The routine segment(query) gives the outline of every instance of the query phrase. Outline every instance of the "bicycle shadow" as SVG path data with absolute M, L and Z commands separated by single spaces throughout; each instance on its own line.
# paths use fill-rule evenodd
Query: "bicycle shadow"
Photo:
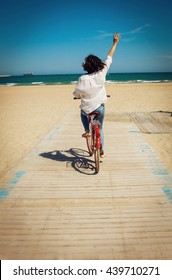
M 62 162 L 66 162 L 66 166 L 67 168 L 71 166 L 72 168 L 80 173 L 88 175 L 94 175 L 96 174 L 95 165 L 93 160 L 89 159 L 90 155 L 89 155 L 88 151 L 81 149 L 76 148 L 72 148 L 68 150 L 56 150 L 39 154 L 39 156 L 49 159 Z

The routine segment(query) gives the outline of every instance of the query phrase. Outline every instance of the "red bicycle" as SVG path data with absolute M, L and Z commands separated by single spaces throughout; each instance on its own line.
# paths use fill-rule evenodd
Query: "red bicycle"
M 99 127 L 100 123 L 98 119 L 96 118 L 99 116 L 99 112 L 96 112 L 95 110 L 95 112 L 88 114 L 89 129 L 89 133 L 87 137 L 86 135 L 86 141 L 88 149 L 90 156 L 94 155 L 95 166 L 95 170 L 97 174 L 98 173 L 100 169 L 100 158 L 101 140 L 100 130 Z M 74 97 L 75 100 L 81 98 L 78 98 Z M 108 97 L 110 97 L 109 95 Z
M 89 153 L 91 156 L 94 155 L 95 166 L 95 170 L 97 174 L 98 173 L 100 169 L 100 157 L 101 139 L 99 125 L 100 125 L 99 120 L 96 118 L 99 116 L 99 112 L 93 112 L 88 115 L 89 129 L 89 134 L 86 138 L 86 141 Z

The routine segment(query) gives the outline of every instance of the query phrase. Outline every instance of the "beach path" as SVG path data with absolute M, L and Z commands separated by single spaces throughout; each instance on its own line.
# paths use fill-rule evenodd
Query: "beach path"
M 7 259 L 148 259 L 172 259 L 172 178 L 154 151 L 141 136 L 139 129 L 126 115 L 114 121 L 107 117 L 104 125 L 105 136 L 106 156 L 100 166 L 100 174 L 95 174 L 93 159 L 87 154 L 85 139 L 81 138 L 82 128 L 79 117 L 79 112 L 71 110 L 35 145 L 31 152 L 24 157 L 13 169 L 3 175 L 0 181 L 0 259 Z

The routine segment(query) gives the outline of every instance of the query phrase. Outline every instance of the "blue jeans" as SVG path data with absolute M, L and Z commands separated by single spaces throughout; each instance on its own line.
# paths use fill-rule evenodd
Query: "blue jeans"
M 97 118 L 100 123 L 99 127 L 100 131 L 101 139 L 101 150 L 104 151 L 104 141 L 103 124 L 105 111 L 105 107 L 106 106 L 102 105 L 95 110 L 92 112 L 99 112 L 99 114 Z M 83 111 L 81 109 L 81 120 L 84 127 L 85 131 L 88 131 L 89 130 L 89 126 L 87 114 Z

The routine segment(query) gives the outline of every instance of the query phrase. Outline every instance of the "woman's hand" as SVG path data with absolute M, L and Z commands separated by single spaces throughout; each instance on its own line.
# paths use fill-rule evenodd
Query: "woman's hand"
M 119 33 L 117 32 L 115 32 L 114 35 L 113 39 L 113 43 L 116 44 L 118 43 L 121 37 Z
M 115 32 L 113 36 L 113 44 L 111 48 L 108 53 L 108 57 L 109 56 L 113 57 L 117 44 L 119 41 L 121 37 L 119 33 L 117 32 Z

